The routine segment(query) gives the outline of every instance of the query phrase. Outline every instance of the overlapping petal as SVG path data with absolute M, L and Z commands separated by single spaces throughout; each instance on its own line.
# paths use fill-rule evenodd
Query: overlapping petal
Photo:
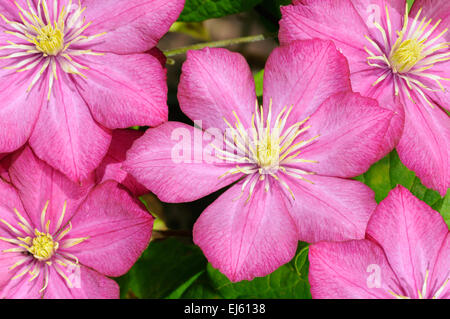
M 399 280 L 409 296 L 417 296 L 417 291 L 422 291 L 423 284 L 427 271 L 433 269 L 441 253 L 441 258 L 448 258 L 449 254 L 448 237 L 449 231 L 441 215 L 419 200 L 403 187 L 400 186 L 390 192 L 387 198 L 380 203 L 368 224 L 367 235 L 378 243 L 383 248 L 388 261 Z M 445 269 L 441 270 L 445 274 Z
M 41 220 L 42 212 L 48 201 L 48 206 L 46 214 L 46 220 L 51 220 L 50 227 L 50 231 L 56 231 L 56 227 L 61 216 L 65 205 L 66 205 L 64 218 L 61 225 L 65 225 L 70 219 L 76 211 L 79 206 L 85 199 L 93 185 L 93 176 L 84 180 L 81 185 L 73 182 L 64 175 L 37 158 L 28 146 L 21 151 L 16 153 L 9 171 L 12 183 L 21 199 L 24 208 L 20 213 L 29 215 L 33 225 L 37 227 L 41 227 Z
M 86 13 L 86 20 L 93 23 L 88 30 L 89 34 L 93 35 L 106 32 L 99 40 L 96 50 L 121 54 L 126 54 L 144 52 L 155 46 L 159 40 L 169 29 L 172 24 L 176 21 L 184 6 L 184 0 L 135 0 L 132 4 L 126 1 L 120 0 L 82 0 L 81 5 L 87 7 Z
M 429 188 L 438 190 L 441 196 L 445 196 L 450 182 L 450 133 L 449 118 L 445 111 L 437 107 L 433 108 L 424 102 L 418 104 L 405 97 L 404 99 L 405 107 L 405 125 L 403 134 L 397 147 L 400 159 L 405 166 L 414 171 L 421 180 L 423 184 Z M 419 97 L 414 94 L 412 98 L 416 101 L 422 101 Z
M 319 136 L 313 143 L 305 147 L 300 157 L 319 162 L 301 166 L 320 175 L 334 176 L 347 178 L 357 176 L 367 171 L 371 165 L 383 157 L 394 147 L 385 142 L 386 133 L 394 116 L 392 111 L 379 107 L 377 101 L 354 93 L 340 93 L 332 96 L 323 103 L 306 124 L 312 127 L 306 131 L 306 136 L 302 136 L 301 140 L 307 140 L 315 136 Z
M 66 239 L 88 237 L 85 241 L 73 247 L 61 249 L 69 252 L 77 257 L 80 263 L 109 276 L 120 276 L 126 273 L 136 261 L 147 246 L 150 240 L 153 222 L 153 217 L 123 188 L 113 181 L 108 181 L 94 188 L 71 221 L 73 229 Z
M 111 144 L 107 154 L 100 165 L 95 171 L 97 184 L 109 180 L 113 180 L 123 185 L 138 197 L 148 192 L 144 186 L 137 182 L 135 178 L 121 168 L 126 158 L 126 153 L 137 139 L 142 136 L 143 132 L 134 130 L 114 130 L 112 136 Z
M 87 78 L 77 77 L 76 83 L 79 93 L 90 108 L 93 118 L 98 122 L 111 129 L 135 126 L 156 126 L 166 121 L 168 117 L 167 96 L 166 71 L 154 56 L 147 54 L 138 54 L 120 55 L 107 53 L 103 55 L 83 57 L 82 63 L 89 66 L 89 70 L 84 71 Z
M 294 107 L 287 122 L 287 127 L 308 117 L 332 94 L 351 90 L 348 65 L 343 55 L 338 52 L 331 41 L 312 40 L 295 42 L 288 46 L 275 49 L 270 56 L 266 64 L 264 75 L 264 107 L 267 113 L 271 102 L 273 114 L 279 114 L 284 107 Z
M 83 179 L 100 164 L 108 149 L 112 134 L 106 129 L 100 126 L 94 121 L 84 100 L 76 91 L 75 86 L 68 80 L 63 82 L 56 82 L 53 91 L 54 96 L 43 106 L 29 141 L 30 145 L 37 156 L 75 181 L 79 181 Z
M 341 241 L 353 239 L 363 239 L 370 215 L 376 207 L 376 203 L 374 199 L 374 192 L 367 186 L 357 181 L 344 179 L 333 177 L 309 175 L 304 177 L 312 182 L 293 180 L 291 177 L 288 182 L 295 198 L 289 211 L 297 226 L 299 236 L 299 240 L 311 243 L 322 241 Z
M 384 299 L 394 297 L 387 292 L 393 289 L 397 291 L 398 285 L 393 279 L 395 275 L 390 267 L 382 249 L 376 244 L 368 240 L 354 240 L 342 243 L 324 242 L 310 246 L 309 251 L 309 259 L 310 263 L 309 272 L 309 279 L 311 286 L 311 293 L 313 298 L 318 299 Z

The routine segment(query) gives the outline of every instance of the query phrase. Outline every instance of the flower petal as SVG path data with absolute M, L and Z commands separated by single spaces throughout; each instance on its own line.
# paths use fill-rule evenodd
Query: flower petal
M 30 92 L 27 92 L 30 83 L 29 79 L 35 74 L 25 73 L 19 73 L 1 70 L 0 99 L 2 102 L 0 106 L 0 153 L 5 153 L 14 151 L 24 145 L 30 136 L 34 125 L 38 117 L 41 106 L 44 100 L 45 88 L 41 88 L 36 85 Z M 2 63 L 3 68 L 8 65 Z
M 111 138 L 110 132 L 95 123 L 83 99 L 76 92 L 75 88 L 68 78 L 61 79 L 55 85 L 52 91 L 54 95 L 42 109 L 29 141 L 30 145 L 37 156 L 75 181 L 82 180 L 99 165 L 107 151 Z
M 108 180 L 113 180 L 125 186 L 136 196 L 140 196 L 148 192 L 144 186 L 137 182 L 135 178 L 122 169 L 122 165 L 126 158 L 126 153 L 137 139 L 142 136 L 143 132 L 134 130 L 114 130 L 112 134 L 112 141 L 108 152 L 100 165 L 96 170 L 97 183 L 101 183 Z
M 60 224 L 64 226 L 74 213 L 78 207 L 84 200 L 93 184 L 93 178 L 84 180 L 82 186 L 73 182 L 56 170 L 37 158 L 28 146 L 20 152 L 16 153 L 9 171 L 12 183 L 16 189 L 23 203 L 25 212 L 29 215 L 33 226 L 42 231 L 41 218 L 42 212 L 48 200 L 48 207 L 45 216 L 46 220 L 50 220 L 50 229 L 52 234 L 57 231 L 56 227 L 64 208 L 65 202 L 67 206 L 65 210 L 64 218 Z
M 450 276 L 449 269 L 450 271 L 450 233 L 448 233 L 439 251 L 439 256 L 438 254 L 437 260 L 434 266 L 434 269 L 430 270 L 430 277 L 429 282 L 434 284 L 432 295 L 434 296 L 440 288 L 443 288 L 439 295 L 439 298 L 444 299 L 450 299 L 450 286 L 448 283 Z
M 7 284 L 4 287 L 0 288 L 0 299 L 40 299 L 42 295 L 41 289 L 42 289 L 44 285 L 43 280 L 44 276 L 40 275 L 34 280 L 30 281 L 30 274 L 25 274 L 25 275 L 15 279 L 9 280 Z M 25 264 L 21 267 L 19 267 L 14 270 L 14 274 L 21 274 L 25 270 L 28 265 Z
M 80 94 L 89 107 L 95 120 L 111 129 L 135 126 L 156 126 L 166 121 L 168 117 L 167 96 L 166 71 L 155 57 L 148 54 L 133 54 L 127 55 L 106 54 L 99 56 L 83 56 L 82 64 L 89 66 L 89 70 L 84 71 L 87 79 L 78 77 L 76 82 Z
M 418 11 L 422 8 L 423 12 L 422 15 L 427 17 L 427 20 L 432 19 L 434 23 L 442 19 L 440 26 L 441 31 L 450 25 L 450 2 L 445 0 L 415 0 L 410 12 L 409 17 L 415 17 Z M 450 35 L 447 31 L 446 38 L 448 40 L 450 40 Z
M 66 251 L 76 256 L 81 264 L 94 269 L 108 276 L 120 276 L 126 273 L 137 260 L 148 245 L 151 236 L 153 221 L 152 216 L 124 189 L 115 182 L 109 181 L 98 186 L 92 190 L 86 200 L 79 208 L 76 215 L 71 219 L 72 231 L 60 243 L 62 250 L 62 255 Z M 82 242 L 71 247 L 64 247 L 65 243 L 70 244 L 66 240 L 82 238 L 89 237 Z
M 213 128 L 223 129 L 227 128 L 224 118 L 231 123 L 237 122 L 232 112 L 235 111 L 245 128 L 250 127 L 251 117 L 255 110 L 256 97 L 254 80 L 250 69 L 245 59 L 241 54 L 218 48 L 206 48 L 202 50 L 188 52 L 186 61 L 183 65 L 183 71 L 178 89 L 178 97 L 182 111 L 193 121 L 201 120 L 204 129 Z
M 295 220 L 299 234 L 299 240 L 312 243 L 320 241 L 340 241 L 352 239 L 360 239 L 364 238 L 366 226 L 370 216 L 376 206 L 374 196 L 374 192 L 364 184 L 357 181 L 316 175 L 304 176 L 314 184 L 303 181 L 294 180 L 291 178 L 287 181 L 295 197 L 292 208 L 290 209 L 292 218 Z
M 105 32 L 107 33 L 98 39 L 101 41 L 95 46 L 95 50 L 120 54 L 125 54 L 143 52 L 148 50 L 155 46 L 163 35 L 168 32 L 171 25 L 176 21 L 184 6 L 184 0 L 136 0 L 131 3 L 121 0 L 81 0 L 82 6 L 86 8 L 85 14 L 87 22 L 92 22 L 92 24 L 87 30 L 87 35 L 93 35 Z
M 387 198 L 381 202 L 369 221 L 366 235 L 378 242 L 383 249 L 390 265 L 400 281 L 408 296 L 418 296 L 417 292 L 422 290 L 424 280 L 427 270 L 432 270 L 449 232 L 448 228 L 440 214 L 418 199 L 402 186 L 398 187 L 391 191 Z
M 406 4 L 404 0 L 387 1 L 383 0 L 304 0 L 295 5 L 281 8 L 283 18 L 280 22 L 280 43 L 285 44 L 296 40 L 316 38 L 334 41 L 336 45 L 349 60 L 350 68 L 353 72 L 367 68 L 366 58 L 367 54 L 363 48 L 370 43 L 365 39 L 366 35 L 380 43 L 384 42 L 380 32 L 375 26 L 375 22 L 379 23 L 383 28 L 387 30 L 386 17 L 386 6 L 388 6 L 392 30 L 401 30 Z
M 179 122 L 167 122 L 160 126 L 147 130 L 143 137 L 136 141 L 128 152 L 126 161 L 123 166 L 136 180 L 158 196 L 163 202 L 183 202 L 196 200 L 228 185 L 240 178 L 242 174 L 229 175 L 219 178 L 236 165 L 217 162 L 218 158 L 210 158 L 211 154 L 207 150 L 214 151 L 208 144 L 212 143 L 221 147 L 222 135 L 220 131 L 214 132 L 203 131 Z
M 293 106 L 293 109 L 288 119 L 286 127 L 302 120 L 311 114 L 332 94 L 351 90 L 348 66 L 347 62 L 330 41 L 312 40 L 308 41 L 298 41 L 288 46 L 275 49 L 270 56 L 266 64 L 264 76 L 264 105 L 266 114 L 272 100 L 272 114 L 279 114 L 283 108 Z
M 306 136 L 301 136 L 301 140 L 308 140 L 316 136 L 319 136 L 313 143 L 306 146 L 299 157 L 314 160 L 319 162 L 301 166 L 318 174 L 339 177 L 354 177 L 366 172 L 370 166 L 391 151 L 393 146 L 385 143 L 387 130 L 394 115 L 392 111 L 379 107 L 376 100 L 363 97 L 359 94 L 347 92 L 334 95 L 324 102 L 305 125 L 312 126 L 306 132 Z
M 390 290 L 399 291 L 397 283 L 392 280 L 395 276 L 387 261 L 382 249 L 374 243 L 368 240 L 353 240 L 341 243 L 323 242 L 310 246 L 309 251 L 309 279 L 311 286 L 312 297 L 316 299 L 382 299 L 394 297 L 387 292 Z
M 284 201 L 284 195 L 275 183 L 271 185 L 270 191 L 266 192 L 262 183 L 258 183 L 249 201 L 246 203 L 247 196 L 241 196 L 241 182 L 228 190 L 222 195 L 201 214 L 194 227 L 193 233 L 194 241 L 203 251 L 209 262 L 223 273 L 232 281 L 250 280 L 256 277 L 264 276 L 272 272 L 277 268 L 291 260 L 295 253 L 297 246 L 297 231 L 295 225 L 289 215 L 287 206 Z
M 404 95 L 403 100 L 405 107 L 405 124 L 404 131 L 397 148 L 400 159 L 404 165 L 415 172 L 425 186 L 437 190 L 444 197 L 450 185 L 450 120 L 445 111 L 436 106 L 433 108 L 425 102 L 417 98 L 413 91 L 412 98 L 419 103 L 416 104 Z
M 9 184 L 1 180 L 0 181 L 0 220 L 5 221 L 10 225 L 19 230 L 23 230 L 18 225 L 19 220 L 14 213 L 14 208 L 18 210 L 28 223 L 30 222 L 30 218 L 25 211 L 16 190 Z M 18 246 L 0 239 L 0 296 L 1 296 L 2 287 L 6 285 L 16 273 L 11 272 L 9 268 L 24 258 L 24 255 L 20 253 L 4 252 L 4 250 L 15 248 Z M 0 222 L 0 238 L 10 239 L 18 237 L 4 222 Z
M 46 299 L 119 299 L 119 285 L 113 280 L 108 278 L 103 275 L 84 266 L 74 267 L 71 269 L 65 269 L 58 266 L 50 267 L 49 280 L 49 284 L 44 293 L 43 298 Z M 72 287 L 70 288 L 65 278 L 62 277 L 53 267 L 58 267 L 62 270 L 64 275 L 70 280 Z

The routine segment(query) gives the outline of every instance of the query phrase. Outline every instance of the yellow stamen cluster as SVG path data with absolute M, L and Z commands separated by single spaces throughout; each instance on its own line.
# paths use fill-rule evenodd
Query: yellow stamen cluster
M 420 60 L 424 58 L 422 54 L 424 46 L 423 45 L 423 41 L 419 42 L 415 39 L 409 39 L 402 42 L 398 48 L 394 51 L 390 59 L 391 60 L 394 72 L 402 73 L 410 71 Z
M 57 26 L 56 21 L 54 26 L 50 24 L 37 30 L 37 36 L 33 38 L 33 42 L 36 46 L 37 50 L 38 50 L 46 55 L 55 56 L 63 50 L 64 46 L 64 35 L 63 31 L 59 29 L 58 24 Z
M 54 241 L 52 235 L 45 233 L 40 232 L 36 230 L 35 233 L 36 237 L 32 241 L 32 245 L 28 248 L 28 252 L 29 252 L 37 259 L 42 261 L 46 261 L 50 259 L 54 254 L 59 247 L 59 243 Z
M 0 237 L 0 241 L 2 241 L 13 245 L 13 247 L 0 251 L 0 253 L 10 253 L 23 255 L 15 264 L 8 268 L 11 272 L 17 268 L 21 268 L 11 280 L 17 279 L 29 274 L 31 278 L 28 281 L 34 281 L 41 273 L 44 277 L 44 281 L 41 293 L 47 288 L 49 277 L 49 271 L 48 267 L 52 267 L 66 282 L 68 287 L 72 288 L 73 284 L 67 276 L 65 272 L 71 267 L 79 267 L 77 257 L 64 250 L 80 244 L 90 237 L 76 238 L 66 238 L 67 234 L 71 231 L 72 225 L 70 221 L 64 229 L 63 223 L 67 206 L 67 202 L 65 202 L 60 216 L 52 232 L 51 225 L 51 221 L 46 217 L 49 201 L 47 201 L 42 211 L 40 224 L 35 229 L 20 212 L 16 208 L 14 211 L 19 222 L 16 224 L 20 227 L 15 227 L 5 220 L 0 217 L 0 222 L 13 234 L 13 238 Z M 39 231 L 38 228 L 45 231 Z

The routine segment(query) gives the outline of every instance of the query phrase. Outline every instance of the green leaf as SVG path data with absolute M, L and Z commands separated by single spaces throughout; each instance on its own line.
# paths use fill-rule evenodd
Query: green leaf
M 151 242 L 148 248 L 141 257 L 129 273 L 130 279 L 129 284 L 132 291 L 138 298 L 179 298 L 184 292 L 204 270 L 206 265 L 206 260 L 198 247 L 191 244 L 186 244 L 174 238 L 170 238 L 164 240 Z
M 450 230 L 450 192 L 447 192 L 447 193 L 444 199 L 441 207 L 440 212 L 447 224 Z
M 444 200 L 440 195 L 437 191 L 426 188 L 416 176 L 414 172 L 411 171 L 402 164 L 396 151 L 395 150 L 369 168 L 370 169 L 364 174 L 355 178 L 369 186 L 375 193 L 375 198 L 378 203 L 389 194 L 390 190 L 394 188 L 398 185 L 402 185 L 406 188 L 410 190 L 413 195 L 422 200 L 434 209 L 440 212 L 449 224 L 449 204 L 448 193 Z
M 180 298 L 187 299 L 224 299 L 212 286 L 206 271 L 205 270 L 198 278 L 184 293 Z
M 261 97 L 263 94 L 263 85 L 264 69 L 255 74 L 254 77 L 256 93 L 257 97 Z
M 308 281 L 308 272 L 307 247 L 305 243 L 300 243 L 300 251 L 292 261 L 280 267 L 272 273 L 264 277 L 256 278 L 251 281 L 245 280 L 237 283 L 233 283 L 227 279 L 227 277 L 208 264 L 207 271 L 211 284 L 223 297 L 235 299 L 236 298 L 246 299 L 261 298 L 284 298 L 288 299 L 299 298 L 303 299 L 307 298 L 311 298 L 310 287 Z
M 184 9 L 179 18 L 178 21 L 189 22 L 199 22 L 208 19 L 215 18 L 219 18 L 228 15 L 234 14 L 252 9 L 255 6 L 263 1 L 261 0 L 190 0 L 186 0 L 186 3 Z

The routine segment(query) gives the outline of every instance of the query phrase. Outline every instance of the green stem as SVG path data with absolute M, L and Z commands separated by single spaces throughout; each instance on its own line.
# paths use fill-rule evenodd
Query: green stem
M 206 47 L 225 47 L 238 44 L 245 43 L 249 43 L 256 42 L 276 38 L 277 34 L 275 33 L 268 34 L 263 34 L 252 36 L 243 37 L 225 40 L 195 44 L 190 46 L 187 46 L 171 50 L 164 51 L 165 57 L 172 57 L 178 55 L 184 54 L 190 50 L 197 50 L 202 49 Z

